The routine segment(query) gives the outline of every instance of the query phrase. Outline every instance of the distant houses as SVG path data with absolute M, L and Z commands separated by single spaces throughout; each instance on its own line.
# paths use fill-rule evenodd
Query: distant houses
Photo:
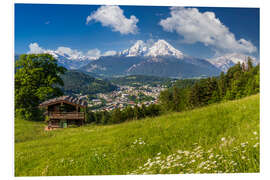
M 97 98 L 90 100 L 88 100 L 89 104 L 88 105 L 92 111 L 111 111 L 117 108 L 123 109 L 124 108 L 128 106 L 135 107 L 135 105 L 141 106 L 143 104 L 147 106 L 151 104 L 156 104 L 160 92 L 164 90 L 164 86 L 157 86 L 153 87 L 149 85 L 144 85 L 140 87 L 135 87 L 124 85 L 126 86 L 119 86 L 119 89 L 116 90 L 109 93 L 100 93 L 96 94 Z M 138 98 L 143 94 L 144 96 L 148 96 L 149 100 L 147 101 L 142 101 L 136 103 L 134 102 L 136 98 Z

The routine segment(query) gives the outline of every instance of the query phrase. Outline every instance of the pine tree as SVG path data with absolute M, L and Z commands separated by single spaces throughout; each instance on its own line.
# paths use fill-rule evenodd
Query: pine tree
M 253 68 L 252 60 L 249 56 L 248 59 L 248 61 L 247 65 L 248 63 L 247 71 L 251 71 Z
M 118 123 L 123 122 L 122 114 L 119 108 L 117 108 L 113 110 L 111 120 L 113 124 L 114 124 Z

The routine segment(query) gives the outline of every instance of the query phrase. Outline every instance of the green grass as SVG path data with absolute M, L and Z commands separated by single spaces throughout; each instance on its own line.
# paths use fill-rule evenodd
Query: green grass
M 206 107 L 179 113 L 172 113 L 154 118 L 148 118 L 141 120 L 128 122 L 116 125 L 98 126 L 92 125 L 76 128 L 70 128 L 47 132 L 44 131 L 45 124 L 37 122 L 31 122 L 19 119 L 15 119 L 15 176 L 20 176 L 83 175 L 130 174 L 194 173 L 245 172 L 259 172 L 259 95 L 255 95 L 239 100 L 212 105 Z

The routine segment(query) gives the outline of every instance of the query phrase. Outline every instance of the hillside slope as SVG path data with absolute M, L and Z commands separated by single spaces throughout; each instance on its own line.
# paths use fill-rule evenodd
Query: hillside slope
M 61 75 L 61 79 L 62 78 L 64 82 L 64 86 L 62 88 L 65 94 L 77 94 L 81 93 L 84 94 L 88 94 L 103 93 L 110 92 L 116 89 L 117 87 L 111 84 L 110 82 L 103 80 L 95 78 L 85 73 L 73 70 L 70 70 L 65 73 L 66 74 Z
M 128 122 L 116 125 L 100 126 L 91 125 L 78 128 L 70 128 L 47 132 L 43 132 L 44 124 L 29 122 L 18 119 L 15 120 L 15 175 L 20 176 L 63 175 L 88 175 L 115 174 L 180 173 L 209 173 L 228 172 L 232 173 L 237 172 L 259 172 L 259 95 L 255 95 L 240 100 L 230 101 L 180 113 L 172 113 L 154 118 L 148 118 L 141 120 Z

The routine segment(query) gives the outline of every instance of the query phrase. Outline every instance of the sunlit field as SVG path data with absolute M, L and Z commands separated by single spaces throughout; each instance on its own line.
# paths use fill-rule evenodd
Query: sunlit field
M 46 176 L 69 175 L 96 175 L 119 174 L 168 174 L 191 173 L 237 173 L 250 172 L 252 173 L 260 171 L 259 142 L 259 94 L 242 99 L 216 104 L 201 108 L 179 113 L 169 113 L 165 115 L 154 118 L 148 118 L 140 120 L 127 122 L 121 124 L 100 126 L 96 125 L 91 125 L 75 128 L 69 128 L 52 131 L 44 131 L 45 124 L 40 122 L 31 122 L 20 119 L 15 119 L 15 176 Z

